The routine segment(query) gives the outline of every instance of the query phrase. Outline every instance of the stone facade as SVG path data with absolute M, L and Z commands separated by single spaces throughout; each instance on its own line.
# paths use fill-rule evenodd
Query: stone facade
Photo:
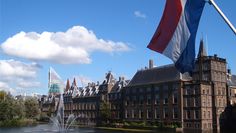
M 220 130 L 220 122 L 223 118 L 222 113 L 227 105 L 236 103 L 236 76 L 231 74 L 230 70 L 227 71 L 226 65 L 227 63 L 225 59 L 220 58 L 216 55 L 208 57 L 204 48 L 203 41 L 201 41 L 198 56 L 195 63 L 195 69 L 191 74 L 187 73 L 182 74 L 177 70 L 173 64 L 157 67 L 153 67 L 153 62 L 151 59 L 147 68 L 137 71 L 131 80 L 126 80 L 121 76 L 117 81 L 114 77 L 111 72 L 106 73 L 104 81 L 101 84 L 97 83 L 89 83 L 86 87 L 82 88 L 77 87 L 75 78 L 71 86 L 68 79 L 63 97 L 64 96 L 65 117 L 68 117 L 72 113 L 78 117 L 77 121 L 82 124 L 93 124 L 93 125 L 101 123 L 101 104 L 105 103 L 109 104 L 110 116 L 109 122 L 121 122 L 125 121 L 130 122 L 144 122 L 148 124 L 159 123 L 166 125 L 176 124 L 183 128 L 183 130 L 196 130 L 200 131 L 207 130 Z

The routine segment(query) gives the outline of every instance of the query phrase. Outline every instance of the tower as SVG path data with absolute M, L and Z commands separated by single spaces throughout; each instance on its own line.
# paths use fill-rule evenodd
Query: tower
M 207 56 L 203 40 L 201 40 L 199 50 L 198 56 L 196 62 L 195 69 L 193 75 L 193 81 L 196 86 L 193 88 L 199 93 L 198 97 L 196 94 L 197 101 L 198 99 L 201 104 L 199 111 L 201 114 L 201 123 L 202 129 L 208 129 L 219 130 L 220 128 L 220 116 L 227 104 L 226 87 L 226 73 L 227 75 L 226 68 L 226 60 L 222 58 L 217 57 L 217 55 L 211 56 Z

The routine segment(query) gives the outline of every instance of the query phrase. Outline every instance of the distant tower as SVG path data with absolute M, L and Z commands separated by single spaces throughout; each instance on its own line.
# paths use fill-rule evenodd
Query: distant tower
M 74 78 L 72 85 L 77 86 L 76 79 Z
M 49 86 L 49 95 L 58 95 L 63 93 L 64 87 L 65 87 L 63 82 L 60 76 L 58 75 L 54 69 L 50 67 L 49 72 L 49 82 L 48 80 L 49 84 L 48 82 Z
M 65 91 L 66 93 L 70 88 L 70 83 L 68 78 L 67 81 Z

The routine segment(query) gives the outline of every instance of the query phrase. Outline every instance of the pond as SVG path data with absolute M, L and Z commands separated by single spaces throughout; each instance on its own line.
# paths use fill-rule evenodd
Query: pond
M 25 127 L 9 128 L 0 128 L 0 133 L 50 133 L 55 132 L 55 133 L 58 131 L 50 124 L 40 124 L 40 125 L 29 127 Z M 70 133 L 131 133 L 133 132 L 117 131 L 113 131 L 97 129 L 89 128 L 72 128 L 67 132 Z M 165 132 L 157 132 L 160 133 L 167 133 Z M 141 133 L 140 131 L 139 133 Z M 170 133 L 169 131 L 168 133 Z
M 43 133 L 41 132 L 45 133 L 48 133 L 57 132 L 57 131 L 52 125 L 48 124 L 42 124 L 40 125 L 27 127 L 23 127 L 7 128 L 0 128 L 0 133 Z M 92 128 L 71 128 L 73 129 L 69 129 L 69 133 L 105 133 L 104 131 L 96 130 Z

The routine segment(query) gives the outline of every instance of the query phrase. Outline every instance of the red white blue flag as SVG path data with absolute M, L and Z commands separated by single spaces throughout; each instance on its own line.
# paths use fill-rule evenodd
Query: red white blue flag
M 195 55 L 195 40 L 198 27 L 201 15 L 205 4 L 205 0 L 166 0 L 166 3 L 163 15 L 159 25 L 148 46 L 148 48 L 155 51 L 163 54 L 173 60 L 177 69 L 182 73 L 192 71 L 194 67 Z

